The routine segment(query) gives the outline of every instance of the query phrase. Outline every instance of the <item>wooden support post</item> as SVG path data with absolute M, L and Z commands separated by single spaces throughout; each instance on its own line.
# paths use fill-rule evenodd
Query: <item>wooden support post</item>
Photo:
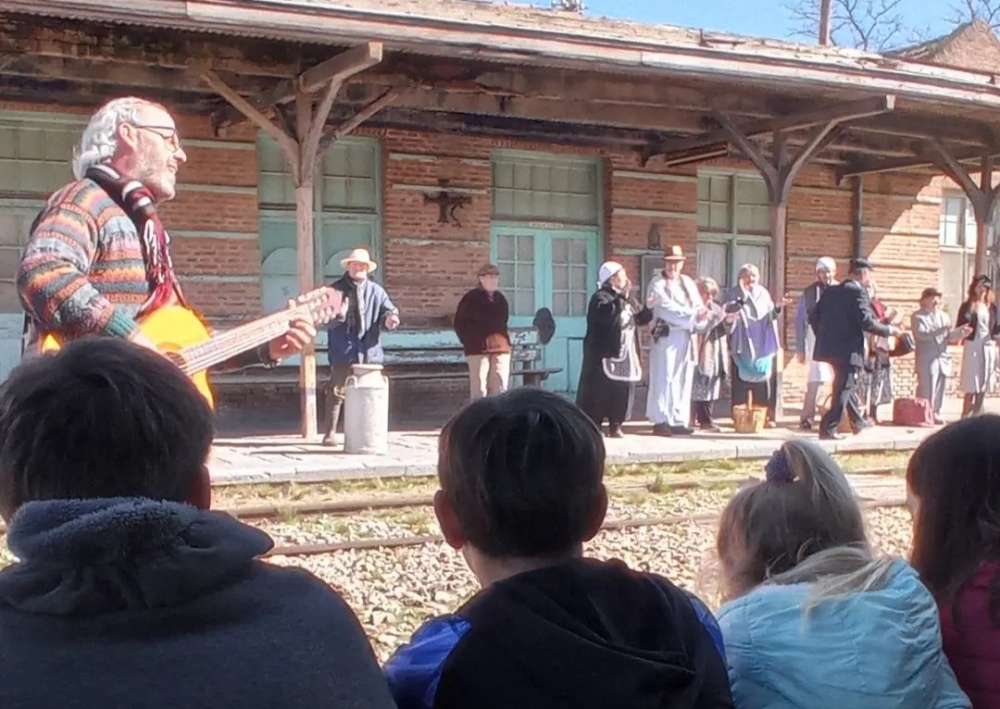
M 257 106 L 241 96 L 210 70 L 202 71 L 202 78 L 236 110 L 263 130 L 279 144 L 288 162 L 295 186 L 296 206 L 296 232 L 297 264 L 300 293 L 314 289 L 316 273 L 314 227 L 314 196 L 317 166 L 324 151 L 339 137 L 352 130 L 392 99 L 384 96 L 376 101 L 378 105 L 368 107 L 334 131 L 332 137 L 324 136 L 324 129 L 336 97 L 346 77 L 364 69 L 381 59 L 381 44 L 370 43 L 356 50 L 352 50 L 324 64 L 322 77 L 315 71 L 300 76 L 294 92 L 296 111 L 293 138 L 290 133 L 290 121 L 284 121 L 285 129 L 268 119 Z M 300 361 L 301 429 L 303 437 L 313 440 L 318 434 L 316 358 L 314 345 L 310 343 L 301 353 Z M 286 85 L 282 85 L 277 92 L 279 101 L 285 100 Z M 323 90 L 318 102 L 312 92 L 316 87 Z
M 311 135 L 314 123 L 313 102 L 310 95 L 299 93 L 296 98 L 296 127 L 299 151 L 298 163 L 299 169 L 294 173 L 296 204 L 296 233 L 297 267 L 300 292 L 309 292 L 314 286 L 315 274 L 314 207 L 315 169 L 317 158 L 315 149 L 310 150 Z M 318 432 L 316 395 L 317 391 L 315 346 L 310 344 L 301 352 L 300 365 L 300 408 L 302 419 L 302 435 L 307 438 L 315 437 Z
M 980 161 L 980 180 L 978 186 L 966 169 L 947 148 L 940 139 L 933 139 L 929 144 L 936 155 L 938 165 L 951 179 L 961 186 L 972 206 L 977 226 L 977 236 L 975 258 L 975 275 L 987 274 L 987 253 L 990 246 L 987 242 L 988 229 L 995 209 L 1000 191 L 992 182 L 993 164 L 993 150 L 984 149 Z
M 838 119 L 833 119 L 815 129 L 810 135 L 805 145 L 793 157 L 787 147 L 787 130 L 777 129 L 773 132 L 772 155 L 768 157 L 759 145 L 749 139 L 728 116 L 717 112 L 716 117 L 740 152 L 750 159 L 759 170 L 767 186 L 770 200 L 772 236 L 770 264 L 770 289 L 775 300 L 780 301 L 785 295 L 787 227 L 787 213 L 788 201 L 792 185 L 799 172 L 809 159 L 825 148 L 839 134 Z M 785 325 L 787 313 L 783 311 L 779 331 L 779 341 L 781 345 L 775 365 L 775 394 L 774 398 L 775 418 L 780 419 L 783 415 L 782 383 L 786 340 Z
M 857 175 L 852 178 L 852 258 L 857 259 L 863 257 L 863 194 L 864 192 L 863 175 Z

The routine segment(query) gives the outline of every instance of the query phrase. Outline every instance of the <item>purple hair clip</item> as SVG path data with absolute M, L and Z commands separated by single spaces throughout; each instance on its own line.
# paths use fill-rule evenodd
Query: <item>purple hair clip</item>
M 766 481 L 778 483 L 789 483 L 794 482 L 794 475 L 790 467 L 787 455 L 783 447 L 779 447 L 772 455 L 764 467 Z

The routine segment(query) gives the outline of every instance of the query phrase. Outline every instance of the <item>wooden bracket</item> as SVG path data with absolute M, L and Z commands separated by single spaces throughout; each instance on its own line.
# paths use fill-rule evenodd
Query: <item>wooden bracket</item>
M 337 140 L 352 131 L 394 100 L 399 94 L 399 88 L 395 87 L 389 89 L 376 99 L 362 108 L 353 116 L 331 130 L 327 131 L 319 141 L 318 148 L 321 153 Z
M 963 164 L 953 155 L 938 137 L 929 141 L 929 146 L 935 155 L 938 167 L 961 187 L 972 206 L 977 226 L 977 236 L 975 256 L 975 271 L 977 275 L 986 274 L 986 259 L 988 247 L 987 234 L 1000 193 L 1000 187 L 993 186 L 994 150 L 984 149 L 980 159 L 980 178 L 978 186 Z
M 831 123 L 841 124 L 860 119 L 892 112 L 895 107 L 895 95 L 884 95 L 797 113 L 777 116 L 749 123 L 736 129 L 738 133 L 748 139 L 810 128 L 821 128 Z M 658 153 L 663 155 L 668 164 L 680 164 L 708 159 L 722 153 L 733 140 L 734 123 L 727 125 L 720 120 L 720 128 L 696 137 L 665 141 L 660 144 Z M 717 120 L 721 112 L 715 111 Z
M 279 82 L 270 90 L 248 99 L 248 104 L 262 113 L 274 106 L 292 102 L 299 93 L 314 93 L 332 84 L 341 85 L 357 74 L 380 63 L 383 57 L 383 46 L 381 42 L 368 42 L 350 49 L 306 70 L 297 77 Z M 234 106 L 227 106 L 213 114 L 213 125 L 220 127 L 239 121 L 246 114 Z
M 424 204 L 436 204 L 439 209 L 439 223 L 446 224 L 451 223 L 457 226 L 463 226 L 454 213 L 472 202 L 471 197 L 467 195 L 448 192 L 449 180 L 441 177 L 438 181 L 441 189 L 435 196 L 424 194 Z
M 212 71 L 208 69 L 203 69 L 200 74 L 202 79 L 214 90 L 227 100 L 231 106 L 264 131 L 281 147 L 292 164 L 294 172 L 298 171 L 298 146 L 296 141 L 224 82 Z

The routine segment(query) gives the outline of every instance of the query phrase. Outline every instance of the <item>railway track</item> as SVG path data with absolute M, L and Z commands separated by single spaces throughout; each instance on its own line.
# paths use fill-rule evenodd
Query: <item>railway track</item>
M 362 539 L 339 542 L 278 546 L 274 547 L 266 556 L 297 557 L 314 556 L 352 550 L 387 549 L 420 546 L 444 542 L 443 536 L 437 535 L 414 535 L 408 536 Z M 601 531 L 636 529 L 636 528 L 696 523 L 707 523 L 717 521 L 720 515 L 720 511 L 714 511 L 687 515 L 673 515 L 661 517 L 633 518 L 606 521 L 601 527 Z M 905 497 L 883 500 L 862 500 L 861 505 L 865 510 L 882 508 L 901 507 L 906 505 Z
M 369 511 L 432 507 L 433 495 L 395 495 L 375 498 L 360 498 L 349 500 L 321 500 L 278 502 L 259 505 L 245 505 L 215 508 L 239 519 L 247 520 L 276 519 L 288 516 L 317 515 L 341 515 Z M 661 492 L 695 489 L 707 486 L 737 486 L 759 478 L 753 476 L 743 475 L 712 478 L 708 480 L 668 482 L 658 486 L 655 482 L 627 484 L 608 483 L 608 490 L 611 495 L 642 491 Z M 849 476 L 864 477 L 890 476 L 898 472 L 899 467 L 882 467 L 849 471 Z M 662 488 L 654 491 L 655 486 Z
M 358 513 L 408 509 L 430 509 L 433 504 L 433 495 L 392 495 L 344 500 L 307 500 L 218 507 L 214 509 L 245 521 L 273 520 L 325 515 L 346 516 Z M 266 556 L 304 557 L 353 550 L 408 547 L 440 543 L 444 539 L 439 535 L 413 535 L 409 536 L 370 538 L 325 543 L 275 546 Z M 607 484 L 611 496 L 636 492 L 649 492 L 660 493 L 688 490 L 711 486 L 715 487 L 738 486 L 759 478 L 747 475 L 714 477 L 704 480 L 615 484 L 612 480 Z M 718 519 L 719 511 L 712 511 L 685 515 L 672 515 L 660 517 L 639 517 L 606 521 L 601 530 L 618 530 L 681 524 L 713 522 Z M 849 475 L 856 478 L 875 478 L 892 476 L 900 470 L 899 466 L 862 469 L 850 471 Z M 905 504 L 905 499 L 901 497 L 880 501 L 863 499 L 862 504 L 866 509 L 882 507 L 897 507 Z M 0 534 L 6 533 L 6 526 L 0 523 Z
M 236 507 L 223 511 L 245 520 L 275 519 L 291 515 L 346 515 L 371 511 L 405 509 L 426 509 L 432 507 L 433 499 L 431 495 L 421 495 L 339 501 L 315 501 Z M 315 556 L 345 551 L 400 548 L 436 544 L 444 541 L 440 535 L 410 535 L 406 536 L 380 537 L 320 543 L 276 546 L 267 556 L 297 557 Z M 606 521 L 601 531 L 633 529 L 683 524 L 716 522 L 719 517 L 719 510 L 700 513 L 654 517 L 635 517 Z M 867 509 L 899 507 L 906 505 L 905 497 L 901 495 L 872 499 L 865 496 L 866 485 L 859 490 L 862 508 Z M 851 477 L 874 479 L 889 477 L 898 472 L 899 467 L 884 467 L 850 471 Z M 610 495 L 651 490 L 655 483 L 608 485 Z M 755 478 L 745 475 L 714 478 L 710 481 L 713 486 L 737 486 Z M 663 491 L 673 491 L 703 487 L 705 482 L 679 481 L 661 486 Z

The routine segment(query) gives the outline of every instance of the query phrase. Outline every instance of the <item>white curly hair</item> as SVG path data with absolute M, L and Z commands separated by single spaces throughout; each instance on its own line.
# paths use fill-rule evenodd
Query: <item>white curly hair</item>
M 74 149 L 73 160 L 73 173 L 76 179 L 82 179 L 89 168 L 107 162 L 112 159 L 118 148 L 118 128 L 125 123 L 137 123 L 139 119 L 138 112 L 142 106 L 151 106 L 166 109 L 158 104 L 148 100 L 130 96 L 115 99 L 107 103 L 94 113 L 82 135 L 80 142 Z

